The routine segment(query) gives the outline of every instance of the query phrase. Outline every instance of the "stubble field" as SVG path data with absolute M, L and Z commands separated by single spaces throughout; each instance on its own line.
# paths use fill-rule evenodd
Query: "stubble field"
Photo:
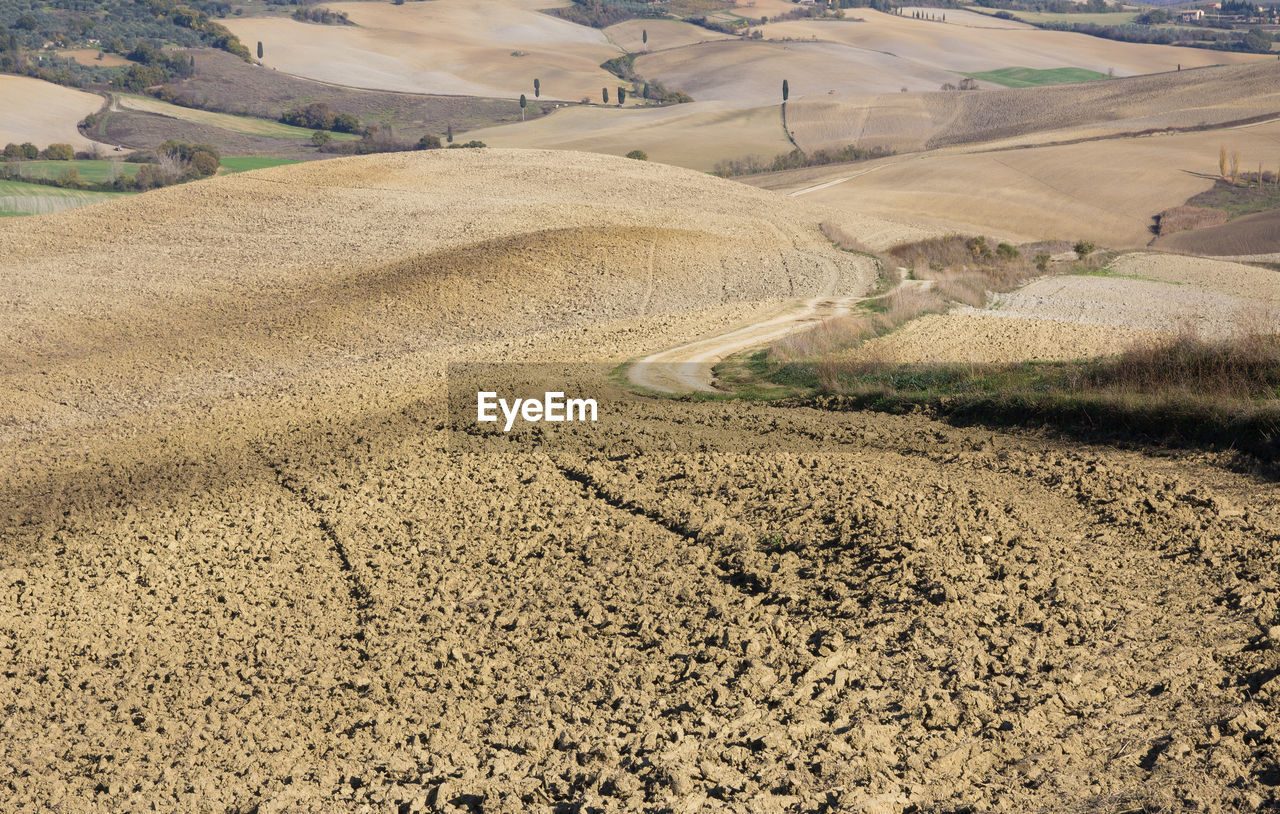
M 934 150 L 855 164 L 744 178 L 746 182 L 794 194 L 838 209 L 973 234 L 990 234 L 1016 242 L 1087 239 L 1111 248 L 1141 248 L 1153 240 L 1153 216 L 1213 186 L 1217 176 L 1218 150 L 1223 145 L 1239 153 L 1244 164 L 1272 155 L 1280 125 L 1273 121 L 1255 125 L 1180 134 L 1090 140 L 1077 143 L 999 150 L 991 145 Z
M 1275 804 L 1276 757 L 1280 505 L 1274 484 L 1218 468 L 1212 458 L 1167 459 L 899 417 L 744 404 L 658 402 L 621 394 L 594 368 L 726 329 L 793 297 L 865 293 L 874 283 L 870 261 L 833 249 L 817 228 L 829 209 L 672 168 L 596 156 L 514 151 L 450 151 L 278 168 L 205 181 L 36 221 L 0 224 L 4 483 L 0 695 L 7 711 L 0 747 L 4 808 L 51 802 L 67 812 L 158 804 L 170 810 L 599 810 L 900 811 L 910 806 L 1021 811 L 1143 807 L 1226 810 Z M 561 361 L 592 379 L 618 421 L 558 447 L 465 450 L 441 423 L 446 361 Z
M 596 100 L 602 87 L 616 85 L 616 78 L 598 66 L 622 52 L 602 32 L 537 11 L 556 4 L 510 0 L 485 0 L 481 3 L 443 0 L 428 4 L 394 5 L 362 3 L 336 3 L 326 7 L 347 13 L 355 26 L 328 26 L 304 23 L 277 17 L 228 19 L 227 26 L 245 42 L 264 42 L 264 65 L 294 75 L 352 87 L 431 94 L 455 94 L 504 98 L 532 95 L 533 78 L 540 78 L 545 99 L 577 101 L 585 96 Z
M 78 149 L 87 149 L 93 144 L 78 133 L 77 125 L 87 115 L 97 111 L 104 106 L 104 99 L 97 95 L 23 76 L 0 75 L 0 109 L 6 111 L 0 121 L 0 144 L 31 142 L 42 148 L 51 143 L 67 143 Z

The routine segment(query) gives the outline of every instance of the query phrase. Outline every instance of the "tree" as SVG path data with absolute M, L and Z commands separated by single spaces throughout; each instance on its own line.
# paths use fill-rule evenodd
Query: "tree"
M 625 103 L 626 93 L 625 89 L 622 87 L 617 87 L 617 102 L 620 107 Z
M 201 177 L 208 177 L 213 176 L 217 172 L 220 165 L 220 161 L 217 155 L 207 150 L 197 149 L 191 155 L 189 160 L 191 168 Z
M 1073 249 L 1079 259 L 1083 259 L 1094 252 L 1096 248 L 1095 244 L 1086 240 L 1081 240 L 1074 244 Z
M 39 158 L 40 149 L 30 142 L 26 142 L 21 145 L 22 155 L 23 158 L 29 160 L 34 160 Z
M 534 78 L 533 85 L 535 94 L 535 98 L 540 98 L 540 79 Z
M 441 148 L 441 139 L 437 136 L 428 134 L 422 136 L 417 143 L 417 150 L 437 149 Z
M 608 104 L 609 98 L 609 92 L 607 87 L 602 88 L 602 95 L 603 103 Z
M 3 156 L 8 159 L 20 159 L 24 157 L 22 149 L 18 144 L 10 143 L 5 146 L 3 152 Z
M 454 137 L 452 125 L 451 123 L 447 125 L 446 140 L 448 143 L 452 144 L 454 140 Z
M 1231 183 L 1235 184 L 1237 180 L 1239 167 L 1239 153 L 1232 151 L 1230 158 L 1230 163 L 1229 170 Z
M 647 29 L 642 29 L 642 44 L 647 45 L 647 39 L 648 41 L 647 33 Z
M 264 53 L 263 43 L 260 41 L 258 41 L 257 46 L 257 55 L 259 60 L 263 59 Z
M 789 96 L 789 85 L 788 80 L 784 79 L 782 85 L 782 98 L 784 103 L 788 100 Z
M 68 161 L 74 159 L 74 149 L 68 144 L 58 143 L 48 145 L 44 151 L 44 159 L 49 160 Z
M 347 113 L 339 113 L 334 116 L 332 128 L 334 131 L 348 133 L 359 133 L 361 129 L 360 121 L 353 114 Z
M 1227 177 L 1228 152 L 1225 145 L 1221 145 L 1219 153 L 1219 159 L 1218 163 L 1220 176 L 1225 181 Z
M 521 94 L 519 98 L 519 103 L 521 110 L 522 121 L 526 120 L 525 119 L 525 112 L 527 105 L 527 99 L 525 95 Z
M 330 133 L 324 130 L 316 130 L 310 138 L 311 143 L 318 148 L 322 148 L 332 140 L 332 137 Z
M 649 160 L 647 154 L 644 150 L 635 149 L 626 154 L 626 158 L 637 160 L 645 161 Z

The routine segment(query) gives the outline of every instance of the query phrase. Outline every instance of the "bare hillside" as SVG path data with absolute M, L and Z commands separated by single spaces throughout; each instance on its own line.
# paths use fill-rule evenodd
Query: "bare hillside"
M 1280 653 L 1280 499 L 1274 482 L 1225 470 L 1211 457 L 1164 458 L 897 416 L 723 402 L 671 402 L 618 391 L 616 363 L 732 328 L 789 299 L 864 293 L 874 281 L 870 260 L 834 249 L 815 226 L 833 213 L 794 199 L 674 168 L 599 156 L 506 150 L 453 150 L 297 165 L 193 183 L 76 211 L 0 224 L 0 809 L 82 811 L 941 811 L 1254 810 L 1276 804 Z M 557 360 L 602 401 L 609 418 L 554 447 L 519 438 L 471 447 L 442 421 L 446 362 Z

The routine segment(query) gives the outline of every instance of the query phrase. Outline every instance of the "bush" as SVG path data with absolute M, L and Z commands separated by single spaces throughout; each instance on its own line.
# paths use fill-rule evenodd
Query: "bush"
M 454 143 L 449 145 L 449 149 L 458 148 L 483 148 L 487 146 L 484 142 L 477 140 L 472 140 L 465 143 Z
M 311 143 L 318 147 L 323 147 L 333 139 L 330 133 L 324 130 L 317 130 L 312 135 L 310 139 Z
M 134 185 L 140 192 L 161 187 L 174 183 L 177 179 L 163 171 L 157 164 L 143 164 L 134 177 Z
M 1094 252 L 1097 246 L 1092 242 L 1085 240 L 1081 240 L 1074 244 L 1073 249 L 1079 259 L 1083 259 Z
M 191 155 L 189 162 L 190 166 L 196 173 L 200 177 L 208 177 L 216 174 L 220 166 L 220 159 L 214 154 L 206 150 L 196 150 Z
M 299 108 L 287 111 L 281 115 L 280 119 L 283 123 L 298 127 L 314 130 L 321 130 L 354 133 L 360 132 L 360 123 L 354 115 L 347 113 L 336 113 L 324 102 L 315 102 Z
M 72 166 L 64 170 L 58 177 L 58 185 L 62 187 L 71 188 L 78 188 L 83 186 L 83 184 L 79 171 L 76 167 Z
M 1049 254 L 1042 253 L 1035 255 L 1034 262 L 1035 266 L 1038 271 L 1043 272 L 1047 271 L 1052 258 Z
M 428 134 L 421 137 L 417 143 L 416 149 L 420 150 L 437 149 L 442 147 L 441 139 L 437 136 Z
M 360 132 L 361 126 L 357 117 L 349 113 L 338 113 L 334 115 L 332 130 L 339 132 L 354 134 Z
M 1017 248 L 1006 242 L 1002 242 L 997 245 L 996 255 L 1003 259 L 1014 259 L 1022 256 Z
M 637 149 L 631 151 L 626 154 L 626 158 L 644 161 L 648 161 L 648 156 L 646 152 L 642 150 Z
M 844 163 L 872 159 L 892 155 L 893 151 L 885 148 L 877 147 L 865 149 L 850 145 L 838 150 L 821 149 L 810 153 L 797 149 L 776 156 L 771 161 L 767 162 L 757 156 L 748 156 L 737 159 L 727 159 L 716 163 L 711 174 L 721 177 L 732 177 L 767 172 L 771 172 L 837 163 Z
M 47 146 L 43 152 L 43 157 L 47 160 L 68 161 L 74 159 L 74 150 L 70 145 L 61 143 L 55 143 Z

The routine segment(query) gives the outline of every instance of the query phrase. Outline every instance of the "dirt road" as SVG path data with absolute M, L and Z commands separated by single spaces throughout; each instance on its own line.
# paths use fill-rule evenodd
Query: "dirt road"
M 866 299 L 862 297 L 819 297 L 787 304 L 782 312 L 761 321 L 718 335 L 698 340 L 642 358 L 627 369 L 627 377 L 633 384 L 649 390 L 673 394 L 702 392 L 707 393 L 723 392 L 714 386 L 713 366 L 718 362 L 740 351 L 769 344 L 791 334 L 832 318 L 848 313 L 853 305 Z

